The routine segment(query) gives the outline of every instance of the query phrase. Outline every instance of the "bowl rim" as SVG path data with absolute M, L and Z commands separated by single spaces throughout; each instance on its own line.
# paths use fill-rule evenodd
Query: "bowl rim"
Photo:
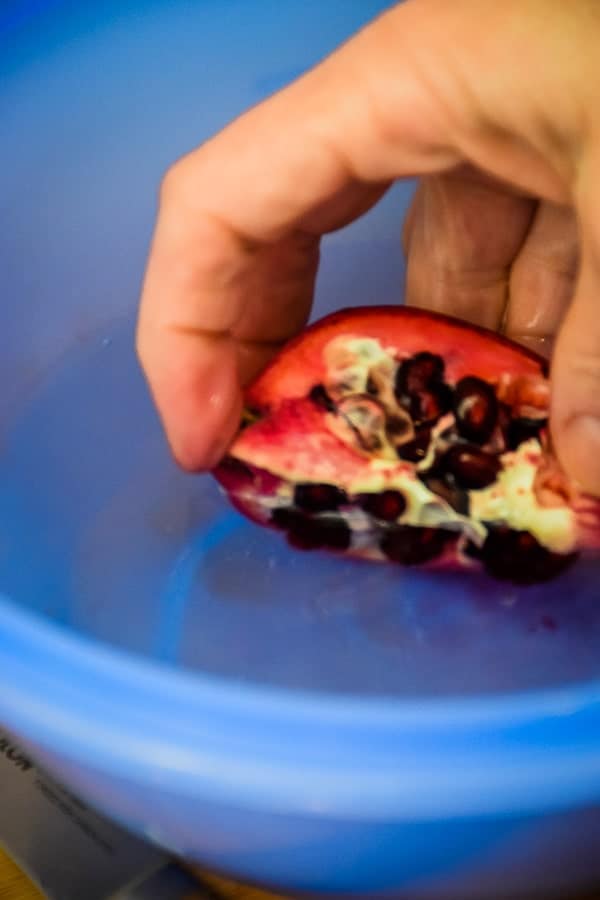
M 0 599 L 0 671 L 10 674 L 0 692 L 0 717 L 18 737 L 44 752 L 142 783 L 159 778 L 173 790 L 270 809 L 375 818 L 508 813 L 515 809 L 559 808 L 600 798 L 600 685 L 599 681 L 514 695 L 414 700 L 313 692 L 250 684 L 216 675 L 187 671 L 135 656 L 65 628 L 21 608 L 5 597 Z

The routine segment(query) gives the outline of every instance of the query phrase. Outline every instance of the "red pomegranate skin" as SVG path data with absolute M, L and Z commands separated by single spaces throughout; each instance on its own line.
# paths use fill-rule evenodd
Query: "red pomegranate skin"
M 254 522 L 283 532 L 293 547 L 337 553 L 395 565 L 438 569 L 485 569 L 492 577 L 525 584 L 549 580 L 568 568 L 582 552 L 596 551 L 600 545 L 600 502 L 581 493 L 567 477 L 553 454 L 548 429 L 550 392 L 545 359 L 496 334 L 446 316 L 399 306 L 344 309 L 315 323 L 286 345 L 245 392 L 245 414 L 238 434 L 214 474 L 235 507 Z

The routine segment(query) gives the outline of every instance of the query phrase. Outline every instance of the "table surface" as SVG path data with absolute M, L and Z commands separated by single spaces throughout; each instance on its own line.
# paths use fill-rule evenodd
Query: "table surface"
M 43 896 L 5 853 L 0 848 L 0 900 L 44 900 Z M 223 900 L 285 900 L 284 897 L 241 885 L 201 872 L 199 876 L 203 882 L 215 890 L 217 896 Z M 589 896 L 579 900 L 600 900 L 600 895 Z M 194 900 L 194 896 L 189 895 L 187 900 Z M 577 898 L 565 898 L 565 900 L 577 900 Z
M 43 900 L 43 896 L 7 855 L 0 848 L 0 900 Z M 201 880 L 214 889 L 218 897 L 224 900 L 286 900 L 280 896 L 260 891 L 230 882 L 202 872 L 200 874 Z M 187 900 L 194 900 L 194 896 L 188 895 Z

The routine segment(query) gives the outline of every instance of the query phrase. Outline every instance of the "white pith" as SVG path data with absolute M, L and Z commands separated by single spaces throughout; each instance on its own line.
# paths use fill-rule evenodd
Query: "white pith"
M 496 481 L 485 489 L 468 491 L 470 516 L 461 515 L 419 479 L 417 472 L 426 470 L 433 460 L 437 443 L 453 421 L 453 414 L 442 417 L 432 432 L 432 440 L 426 457 L 417 465 L 401 461 L 388 445 L 370 455 L 351 478 L 338 478 L 321 451 L 319 435 L 301 435 L 297 452 L 284 463 L 265 449 L 264 460 L 270 459 L 268 470 L 282 479 L 281 485 L 272 496 L 261 498 L 260 504 L 266 509 L 292 505 L 295 483 L 325 482 L 337 485 L 347 493 L 351 505 L 353 495 L 395 490 L 402 494 L 407 506 L 396 522 L 405 525 L 441 528 L 457 532 L 477 545 L 483 544 L 490 524 L 505 525 L 512 529 L 530 532 L 541 545 L 554 552 L 565 554 L 574 550 L 577 540 L 576 515 L 568 504 L 547 506 L 540 503 L 534 489 L 534 480 L 543 456 L 541 444 L 535 437 L 523 443 L 514 451 L 504 453 L 498 457 L 501 467 Z M 377 340 L 350 335 L 339 335 L 324 348 L 326 371 L 324 386 L 337 404 L 343 398 L 366 392 L 368 380 L 374 369 L 388 380 L 391 392 L 398 358 Z M 335 515 L 344 517 L 353 533 L 353 546 L 374 529 L 373 520 L 362 511 L 349 506 L 338 509 Z M 334 414 L 326 414 L 327 428 L 343 442 L 343 431 Z M 265 464 L 258 454 L 253 458 L 245 457 L 247 462 L 260 467 Z M 257 497 L 248 488 L 248 499 Z

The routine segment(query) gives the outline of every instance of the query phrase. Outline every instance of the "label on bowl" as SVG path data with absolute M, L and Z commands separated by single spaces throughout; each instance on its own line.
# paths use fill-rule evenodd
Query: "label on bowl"
M 209 895 L 162 851 L 133 836 L 94 811 L 39 768 L 6 733 L 0 730 L 0 795 L 2 799 L 2 814 L 0 818 L 0 843 L 51 900 L 118 900 L 184 900 L 208 900 Z

